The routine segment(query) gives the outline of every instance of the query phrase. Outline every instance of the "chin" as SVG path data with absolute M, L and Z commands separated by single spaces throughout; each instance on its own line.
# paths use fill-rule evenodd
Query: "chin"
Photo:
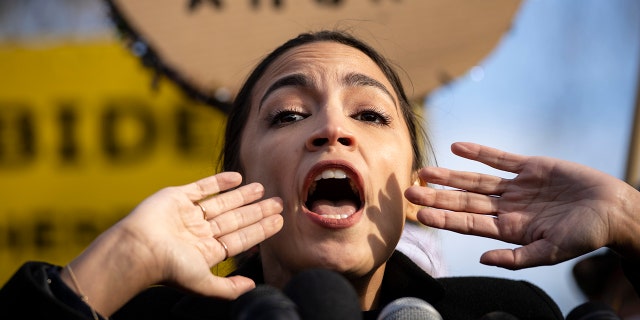
M 370 252 L 361 252 L 341 246 L 343 247 L 331 249 L 325 249 L 321 252 L 315 251 L 312 257 L 308 257 L 308 267 L 318 267 L 328 269 L 347 274 L 366 274 L 370 272 L 374 265 Z

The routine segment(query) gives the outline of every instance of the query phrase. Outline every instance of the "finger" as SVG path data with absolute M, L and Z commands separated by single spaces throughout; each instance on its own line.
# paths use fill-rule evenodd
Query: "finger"
M 486 252 L 481 256 L 480 261 L 482 264 L 501 267 L 506 269 L 515 270 L 538 266 L 555 264 L 567 260 L 567 258 L 561 255 L 559 249 L 546 240 L 541 239 L 524 246 L 513 249 L 503 249 L 493 250 Z
M 225 190 L 238 186 L 242 181 L 242 176 L 236 172 L 224 172 L 208 177 L 180 187 L 191 201 L 198 201 Z
M 417 215 L 418 221 L 428 226 L 436 228 L 443 229 L 463 234 L 473 235 L 496 239 L 499 239 L 499 231 L 495 217 L 491 216 L 475 214 L 464 212 L 455 212 L 442 210 L 431 208 L 423 208 L 418 211 Z
M 210 219 L 214 218 L 220 214 L 240 207 L 250 203 L 259 199 L 264 195 L 264 187 L 258 183 L 252 183 L 231 191 L 220 194 L 198 202 L 199 205 L 203 207 L 206 214 L 206 219 Z
M 457 190 L 436 189 L 427 187 L 412 186 L 405 191 L 405 197 L 410 201 L 419 205 L 433 207 L 440 209 L 463 212 L 468 212 L 486 214 L 491 214 L 497 212 L 499 198 L 472 192 L 468 192 Z
M 272 215 L 281 213 L 283 209 L 283 204 L 281 199 L 276 197 L 263 200 L 259 202 L 232 210 L 219 215 L 213 219 L 210 220 L 211 228 L 214 237 L 217 237 L 245 227 L 260 221 L 262 219 Z
M 418 174 L 422 180 L 431 184 L 435 184 L 443 186 L 485 194 L 494 195 L 501 195 L 511 180 L 487 174 L 471 172 L 450 170 L 450 169 L 434 167 L 427 167 L 421 169 Z
M 444 168 L 432 167 L 428 167 L 420 170 L 419 175 L 422 180 L 432 184 L 436 184 L 464 190 L 471 191 L 478 193 L 498 195 L 502 194 L 507 184 L 510 180 L 495 176 L 486 174 L 475 173 L 471 172 L 457 171 Z
M 223 235 L 217 239 L 227 245 L 227 250 L 220 244 L 218 245 L 219 255 L 221 257 L 225 257 L 227 251 L 230 257 L 231 257 L 249 249 L 277 233 L 283 227 L 283 219 L 281 215 L 275 214 L 264 218 L 255 223 L 249 225 L 236 231 Z
M 255 282 L 249 278 L 241 276 L 219 277 L 212 274 L 207 276 L 206 281 L 200 281 L 196 283 L 194 290 L 204 295 L 214 297 L 231 300 L 235 299 L 244 293 L 254 288 L 255 288 Z
M 520 173 L 523 164 L 527 158 L 526 156 L 516 154 L 507 152 L 497 149 L 468 142 L 457 142 L 451 145 L 452 152 L 458 156 L 483 163 L 496 169 L 514 173 Z

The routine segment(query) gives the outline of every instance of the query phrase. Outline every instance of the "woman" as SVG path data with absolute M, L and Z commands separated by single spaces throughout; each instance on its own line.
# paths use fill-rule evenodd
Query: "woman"
M 468 143 L 455 144 L 451 149 L 457 154 L 519 175 L 511 180 L 478 174 L 457 172 L 439 168 L 424 167 L 419 126 L 396 75 L 382 56 L 361 42 L 341 32 L 321 32 L 299 36 L 275 50 L 258 65 L 240 91 L 228 120 L 222 173 L 185 186 L 164 189 L 142 202 L 133 212 L 99 237 L 79 256 L 64 268 L 34 262 L 24 265 L 0 292 L 0 306 L 24 316 L 75 317 L 151 318 L 155 319 L 226 318 L 235 298 L 262 282 L 281 288 L 297 273 L 308 268 L 328 268 L 342 273 L 356 289 L 365 318 L 374 318 L 382 307 L 400 296 L 416 296 L 433 304 L 445 319 L 473 319 L 498 309 L 522 318 L 562 318 L 557 306 L 540 290 L 524 282 L 487 278 L 433 279 L 395 249 L 407 214 L 415 215 L 426 225 L 523 244 L 520 249 L 488 251 L 480 262 L 514 269 L 561 262 L 606 245 L 633 260 L 640 256 L 640 242 L 634 236 L 640 230 L 640 218 L 634 210 L 640 203 L 640 194 L 620 181 L 593 170 L 554 159 L 519 156 Z M 259 243 L 259 254 L 246 259 L 233 276 L 226 278 L 213 276 L 208 268 Z M 466 190 L 462 192 L 426 187 L 424 181 Z

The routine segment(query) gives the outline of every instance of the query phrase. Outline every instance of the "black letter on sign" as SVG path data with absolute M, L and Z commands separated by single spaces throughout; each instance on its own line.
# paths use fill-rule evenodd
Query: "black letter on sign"
M 194 10 L 198 7 L 199 7 L 202 2 L 202 0 L 190 0 L 189 5 L 189 10 L 193 11 Z M 222 1 L 220 0 L 209 0 L 210 3 L 217 9 L 222 9 L 223 5 Z
M 33 114 L 29 108 L 23 105 L 0 103 L 0 168 L 14 168 L 23 166 L 34 160 L 36 151 L 35 130 Z
M 279 9 L 283 6 L 283 4 L 281 0 L 272 0 L 274 8 Z M 251 2 L 253 9 L 258 9 L 261 3 L 261 1 L 259 0 L 251 0 Z
M 55 243 L 53 235 L 54 231 L 54 227 L 51 221 L 37 219 L 35 222 L 34 227 L 34 244 L 37 249 L 49 249 L 55 245 Z
M 78 137 L 77 126 L 77 117 L 71 104 L 64 103 L 59 110 L 58 118 L 60 129 L 60 145 L 59 150 L 61 158 L 64 163 L 74 163 L 78 158 L 78 146 L 76 137 Z
M 316 0 L 316 4 L 317 3 L 321 5 L 332 6 L 336 7 L 342 4 L 342 0 Z
M 149 154 L 156 140 L 156 127 L 149 107 L 138 101 L 121 101 L 120 102 L 108 104 L 102 116 L 102 137 L 104 150 L 109 159 L 115 162 L 132 162 L 142 159 Z

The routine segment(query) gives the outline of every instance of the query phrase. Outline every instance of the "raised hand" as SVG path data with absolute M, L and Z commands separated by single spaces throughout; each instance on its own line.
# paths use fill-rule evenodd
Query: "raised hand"
M 514 269 L 559 263 L 607 245 L 631 258 L 640 257 L 640 243 L 636 235 L 640 234 L 640 215 L 636 212 L 640 205 L 640 196 L 636 190 L 622 181 L 599 171 L 579 164 L 546 157 L 533 157 L 518 155 L 471 143 L 456 143 L 452 145 L 452 153 L 462 157 L 483 163 L 497 169 L 517 174 L 512 180 L 484 174 L 456 171 L 428 166 L 419 172 L 420 178 L 427 183 L 450 187 L 449 189 L 413 186 L 404 193 L 407 199 L 424 207 L 418 213 L 418 219 L 426 225 L 461 233 L 492 238 L 524 246 L 513 249 L 499 249 L 486 252 L 481 256 L 481 263 Z
M 79 283 L 84 284 L 87 296 L 95 303 L 94 307 L 104 315 L 108 315 L 150 284 L 167 283 L 203 295 L 232 299 L 256 286 L 252 280 L 244 277 L 218 277 L 209 272 L 212 266 L 261 242 L 281 229 L 283 221 L 279 213 L 283 210 L 280 198 L 271 198 L 258 201 L 265 194 L 262 185 L 254 183 L 231 189 L 240 185 L 242 178 L 239 173 L 225 172 L 182 186 L 165 188 L 146 199 L 126 217 L 103 234 L 80 256 L 72 262 Z M 101 285 L 95 289 L 88 287 L 89 283 Z M 104 297 L 106 291 L 110 297 Z

